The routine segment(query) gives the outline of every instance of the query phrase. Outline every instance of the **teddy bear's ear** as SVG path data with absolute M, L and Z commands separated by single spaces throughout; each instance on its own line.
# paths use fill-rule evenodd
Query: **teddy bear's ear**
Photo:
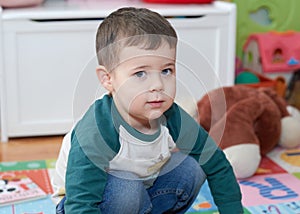
M 273 89 L 269 88 L 260 88 L 259 90 L 263 92 L 270 97 L 277 106 L 281 114 L 281 117 L 285 117 L 290 115 L 287 109 L 287 104 L 283 97 L 279 96 Z

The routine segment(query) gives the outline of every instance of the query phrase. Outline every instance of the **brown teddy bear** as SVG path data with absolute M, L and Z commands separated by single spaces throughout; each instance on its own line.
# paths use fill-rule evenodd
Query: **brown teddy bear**
M 292 148 L 300 145 L 300 122 L 291 116 L 287 110 L 287 105 L 284 99 L 277 94 L 272 88 L 253 88 L 241 85 L 219 88 L 209 92 L 197 102 L 199 116 L 198 121 L 209 133 L 226 155 L 229 161 L 232 165 L 237 178 L 245 178 L 253 175 L 256 171 L 259 165 L 262 156 L 271 151 L 278 144 L 287 148 Z

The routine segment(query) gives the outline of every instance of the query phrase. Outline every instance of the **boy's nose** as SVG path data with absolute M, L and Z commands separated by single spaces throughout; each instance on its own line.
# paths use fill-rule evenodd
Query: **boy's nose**
M 155 74 L 155 75 L 153 74 L 150 80 L 150 91 L 162 91 L 163 89 L 163 82 L 162 78 L 160 74 Z

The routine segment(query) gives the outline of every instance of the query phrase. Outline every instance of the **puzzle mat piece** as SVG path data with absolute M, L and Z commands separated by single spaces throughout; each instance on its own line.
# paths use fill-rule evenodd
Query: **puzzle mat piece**
M 255 174 L 256 175 L 270 174 L 281 173 L 287 173 L 287 171 L 285 170 L 280 166 L 272 160 L 266 156 L 263 156 L 261 160 L 260 164 Z
M 55 205 L 52 201 L 50 196 L 47 196 L 49 197 L 43 199 L 27 202 L 17 204 L 13 205 L 10 205 L 3 207 L 0 208 L 0 213 L 3 214 L 51 214 L 55 213 Z
M 208 183 L 206 180 L 204 184 L 203 184 L 197 197 L 192 205 L 186 213 L 189 214 L 199 214 L 219 214 L 219 213 L 215 204 L 209 188 Z M 245 207 L 244 210 L 244 214 L 250 214 L 250 213 Z
M 262 205 L 258 206 L 248 207 L 246 208 L 251 212 L 249 213 L 258 214 L 280 214 L 299 214 L 300 212 L 300 201 L 296 201 L 298 202 L 291 202 L 276 204 Z
M 286 173 L 280 173 L 282 174 L 259 175 L 251 177 L 247 179 L 239 180 L 241 190 L 243 197 L 242 201 L 244 206 L 248 207 L 249 206 L 255 206 L 267 204 L 276 204 L 294 201 L 300 201 L 300 180 L 294 176 L 290 174 Z
M 2 172 L 7 171 L 24 170 L 42 169 L 46 169 L 47 167 L 46 161 L 44 160 L 35 160 L 37 161 L 32 161 L 14 162 L 1 162 L 0 165 L 0 171 Z
M 300 179 L 300 172 L 296 173 L 293 173 L 293 175 L 299 179 Z
M 47 169 L 35 169 L 31 170 L 22 170 L 10 171 L 0 172 L 0 176 L 8 175 L 12 176 L 19 175 L 25 175 L 29 177 L 33 181 L 48 194 L 52 194 L 53 192 L 53 191 L 50 179 L 49 174 Z
M 22 161 L 16 162 L 18 161 L 12 162 L 0 162 L 0 170 L 1 172 L 6 171 L 23 170 L 42 169 L 51 168 L 55 168 L 56 160 L 57 159 L 45 159 L 47 160 L 42 160 L 26 161 Z
M 215 210 L 216 211 L 198 211 L 186 212 L 186 214 L 219 214 L 219 212 Z M 245 207 L 244 210 L 243 214 L 251 214 Z
M 188 213 L 196 213 L 201 211 L 201 213 L 208 211 L 210 211 L 207 213 L 212 213 L 216 212 L 217 208 L 213 200 L 207 181 L 205 181 L 201 188 L 199 193 L 197 197 L 192 205 L 187 212 Z
M 288 150 L 281 147 L 275 147 L 271 152 L 267 154 L 268 157 L 279 165 L 283 168 L 290 173 L 299 172 L 300 172 L 300 147 L 299 147 L 295 149 L 290 149 Z
M 55 168 L 56 160 L 57 159 L 49 159 L 45 160 L 47 168 L 50 169 L 54 169 Z

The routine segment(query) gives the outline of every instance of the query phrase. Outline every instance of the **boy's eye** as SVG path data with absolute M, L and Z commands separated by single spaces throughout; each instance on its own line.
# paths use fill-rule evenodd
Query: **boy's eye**
M 165 75 L 171 75 L 172 73 L 172 69 L 169 68 L 167 69 L 162 70 L 162 74 Z
M 134 74 L 135 76 L 140 78 L 145 76 L 146 74 L 146 72 L 144 71 L 139 71 Z

